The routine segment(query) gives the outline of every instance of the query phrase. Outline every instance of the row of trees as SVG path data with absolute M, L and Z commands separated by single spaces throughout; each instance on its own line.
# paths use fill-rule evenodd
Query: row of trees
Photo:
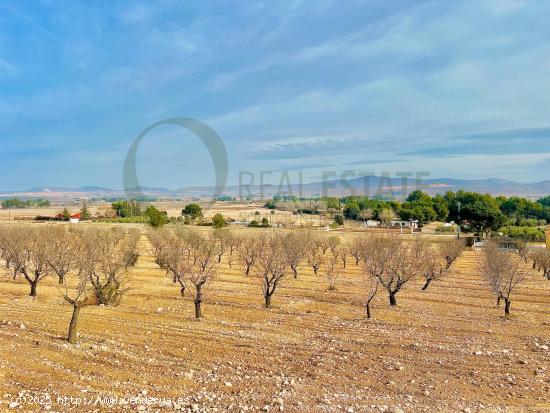
M 494 197 L 488 194 L 481 194 L 467 191 L 449 192 L 443 195 L 436 195 L 432 197 L 422 191 L 418 190 L 409 194 L 404 202 L 359 196 L 349 196 L 341 198 L 326 197 L 315 200 L 307 200 L 292 198 L 275 198 L 266 204 L 267 207 L 292 211 L 325 210 L 333 209 L 338 211 L 343 208 L 344 216 L 349 219 L 359 220 L 376 219 L 385 222 L 393 214 L 394 218 L 398 217 L 403 220 L 413 219 L 418 220 L 423 224 L 435 221 L 454 221 L 461 224 L 464 228 L 475 232 L 496 231 L 503 227 L 535 227 L 543 225 L 550 221 L 550 197 L 543 198 L 536 202 L 519 197 Z M 533 236 L 533 231 L 528 232 L 527 236 Z M 516 232 L 518 236 L 523 235 Z
M 417 238 L 410 240 L 396 235 L 380 234 L 369 234 L 356 238 L 350 242 L 342 242 L 338 236 L 323 236 L 311 231 L 296 231 L 292 232 L 274 231 L 252 234 L 237 234 L 227 229 L 217 230 L 205 235 L 185 227 L 150 231 L 149 235 L 157 264 L 164 269 L 178 287 L 182 296 L 189 290 L 194 300 L 196 317 L 201 318 L 201 307 L 205 294 L 205 289 L 216 276 L 219 270 L 219 265 L 224 254 L 230 267 L 236 264 L 240 266 L 245 276 L 252 276 L 260 282 L 265 306 L 270 308 L 273 296 L 282 281 L 290 277 L 298 278 L 300 265 L 310 266 L 314 275 L 325 275 L 329 291 L 336 289 L 338 281 L 343 274 L 349 259 L 357 266 L 361 265 L 363 279 L 367 292 L 366 306 L 369 318 L 371 314 L 370 304 L 379 289 L 387 291 L 390 305 L 397 305 L 396 296 L 408 282 L 417 277 L 425 279 L 422 290 L 426 290 L 430 283 L 444 277 L 465 247 L 461 240 L 454 240 L 443 243 L 439 246 L 432 245 L 425 239 Z
M 426 289 L 434 282 L 449 274 L 453 264 L 465 248 L 461 240 L 452 240 L 434 244 L 423 238 L 406 238 L 397 234 L 367 233 L 343 243 L 338 236 L 327 236 L 311 231 L 269 231 L 257 233 L 236 233 L 226 228 L 202 233 L 181 225 L 170 229 L 150 230 L 148 234 L 157 264 L 167 272 L 183 297 L 187 293 L 193 298 L 196 318 L 202 318 L 202 306 L 211 285 L 218 275 L 223 256 L 230 267 L 238 265 L 246 276 L 253 277 L 259 283 L 265 306 L 270 308 L 273 296 L 285 279 L 300 277 L 300 267 L 309 266 L 315 275 L 325 276 L 329 290 L 334 290 L 347 265 L 359 266 L 362 276 L 367 317 L 371 318 L 371 303 L 379 291 L 386 291 L 391 306 L 397 306 L 397 294 L 412 280 L 419 278 L 424 280 L 422 290 Z M 12 225 L 0 229 L 0 254 L 12 278 L 22 277 L 29 283 L 31 297 L 37 296 L 39 283 L 49 276 L 56 276 L 59 294 L 73 309 L 68 336 L 69 342 L 76 343 L 76 329 L 81 308 L 91 305 L 118 305 L 127 289 L 124 282 L 124 274 L 138 259 L 137 243 L 141 234 L 137 231 L 125 231 L 119 228 L 79 228 L 54 225 L 32 226 L 20 226 Z M 504 249 L 497 241 L 489 241 L 479 260 L 480 270 L 497 298 L 497 303 L 504 299 L 506 316 L 510 313 L 511 295 L 527 274 L 527 261 L 533 260 L 533 268 L 542 271 L 545 277 L 550 278 L 550 253 L 547 249 L 531 252 L 521 244 L 515 249 Z
M 137 244 L 140 235 L 138 231 L 125 231 L 119 228 L 92 228 L 82 229 L 57 225 L 23 226 L 11 225 L 0 229 L 0 253 L 8 270 L 13 278 L 22 277 L 28 282 L 30 289 L 29 296 L 37 297 L 39 285 L 46 277 L 56 276 L 59 295 L 72 306 L 73 311 L 68 334 L 68 341 L 75 344 L 78 318 L 81 308 L 91 305 L 118 305 L 127 289 L 124 285 L 124 272 L 134 265 L 138 259 Z
M 336 289 L 339 280 L 349 262 L 361 268 L 367 316 L 371 317 L 371 303 L 379 291 L 386 291 L 390 306 L 397 306 L 397 294 L 411 281 L 418 278 L 423 280 L 422 291 L 426 290 L 434 282 L 448 275 L 455 261 L 465 249 L 464 241 L 455 239 L 435 244 L 424 238 L 409 239 L 395 234 L 369 233 L 355 238 L 349 242 L 342 242 L 338 236 L 324 236 L 312 231 L 272 231 L 256 234 L 237 234 L 227 229 L 217 230 L 206 236 L 187 228 L 180 227 L 172 230 L 152 231 L 149 235 L 157 262 L 173 279 L 178 286 L 182 295 L 190 290 L 195 302 L 195 317 L 201 318 L 201 304 L 205 297 L 204 291 L 219 271 L 219 265 L 224 255 L 230 267 L 236 264 L 241 267 L 244 275 L 253 277 L 260 283 L 265 306 L 270 308 L 273 296 L 282 282 L 291 277 L 298 278 L 301 266 L 310 266 L 314 275 L 325 276 L 329 290 Z M 533 253 L 521 242 L 505 248 L 497 241 L 489 241 L 480 256 L 478 266 L 487 284 L 496 295 L 498 304 L 503 300 L 505 316 L 510 314 L 512 292 L 524 279 L 527 273 L 527 261 L 533 260 L 533 267 L 543 272 L 544 276 L 550 279 L 550 250 L 541 249 Z
M 148 223 L 155 228 L 161 227 L 168 223 L 169 219 L 166 211 L 162 211 L 158 209 L 153 205 L 148 205 L 145 209 L 140 202 L 133 200 L 121 200 L 114 202 L 111 206 L 117 218 L 130 219 L 136 219 L 137 222 L 139 218 L 145 218 L 147 223 Z
M 16 208 L 22 208 L 45 207 L 50 207 L 50 201 L 48 200 L 37 198 L 39 199 L 29 199 L 23 200 L 19 198 L 8 198 L 10 199 L 5 199 L 1 201 L 1 205 L 3 209 Z

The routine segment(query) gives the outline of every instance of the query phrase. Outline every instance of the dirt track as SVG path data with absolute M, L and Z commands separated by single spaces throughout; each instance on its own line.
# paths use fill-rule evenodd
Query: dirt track
M 191 298 L 180 299 L 178 290 L 152 260 L 149 243 L 144 237 L 139 246 L 143 255 L 128 275 L 131 290 L 119 308 L 89 307 L 81 311 L 80 344 L 74 348 L 63 341 L 71 310 L 61 302 L 53 278 L 38 286 L 38 299 L 30 300 L 25 280 L 0 282 L 0 411 L 10 411 L 9 404 L 21 411 L 46 411 L 48 407 L 29 404 L 29 394 L 51 399 L 49 411 L 107 412 L 130 411 L 210 411 L 397 412 L 550 411 L 550 283 L 535 273 L 515 293 L 510 321 L 505 319 L 475 269 L 476 252 L 468 251 L 454 264 L 453 274 L 422 292 L 420 279 L 398 294 L 398 308 L 390 309 L 383 293 L 374 302 L 374 321 L 365 320 L 360 270 L 350 260 L 336 292 L 327 291 L 325 279 L 302 266 L 299 280 L 289 279 L 273 298 L 274 309 L 263 309 L 260 287 L 252 278 L 244 277 L 236 266 L 231 269 L 224 263 L 220 276 L 212 286 L 203 307 L 204 321 L 194 322 Z M 99 404 L 97 397 L 140 396 L 141 406 Z M 145 397 L 171 398 L 171 407 L 159 405 L 167 399 L 144 403 Z

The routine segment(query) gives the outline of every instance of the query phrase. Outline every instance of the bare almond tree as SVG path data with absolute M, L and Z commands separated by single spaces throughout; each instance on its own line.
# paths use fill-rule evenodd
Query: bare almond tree
M 170 275 L 173 282 L 179 284 L 180 294 L 183 297 L 187 288 L 186 283 L 186 277 L 188 273 L 188 262 L 190 258 L 189 240 L 187 236 L 187 231 L 178 231 L 177 234 L 172 230 L 167 229 L 149 230 L 148 237 L 153 247 L 153 252 L 155 257 L 155 261 L 160 267 L 166 271 L 166 276 Z
M 348 250 L 351 256 L 355 258 L 355 265 L 358 266 L 361 258 L 364 254 L 365 250 L 363 243 L 363 239 L 362 237 L 358 237 L 351 240 L 353 241 L 348 244 Z
M 322 236 L 318 236 L 313 238 L 312 237 L 312 241 L 322 253 L 324 256 L 331 247 L 331 244 L 328 237 Z
M 147 232 L 147 236 L 151 244 L 152 248 L 152 252 L 154 259 L 155 263 L 160 267 L 168 272 L 166 265 L 165 259 L 166 255 L 166 251 L 169 245 L 166 239 L 168 233 L 172 234 L 172 232 L 164 228 L 160 229 L 151 229 Z
M 75 257 L 73 262 L 74 266 L 71 270 L 65 273 L 58 288 L 64 300 L 72 306 L 72 314 L 69 325 L 67 341 L 72 344 L 76 344 L 78 335 L 77 332 L 79 317 L 81 309 L 87 306 L 97 305 L 98 301 L 91 283 L 91 278 L 96 258 L 95 254 L 88 249 L 89 245 L 87 236 L 85 231 L 67 233 L 70 240 Z M 65 258 L 61 255 L 57 255 L 51 258 L 54 267 L 61 268 L 65 265 Z
M 426 281 L 422 288 L 423 291 L 427 289 L 432 282 L 438 280 L 448 274 L 449 271 L 453 264 L 463 251 L 465 247 L 465 243 L 460 239 L 455 239 L 453 240 L 440 243 L 437 247 L 429 244 L 429 241 L 424 241 L 425 243 L 424 248 L 426 252 L 426 256 L 423 268 L 422 275 Z
M 515 245 L 516 249 L 518 253 L 526 263 L 528 263 L 531 256 L 532 252 L 527 242 L 523 240 L 521 240 L 515 239 L 517 240 L 512 240 Z
M 243 239 L 238 248 L 238 252 L 239 260 L 242 266 L 243 266 L 243 270 L 246 276 L 250 275 L 250 271 L 251 269 L 257 261 L 261 253 L 264 246 L 263 245 L 265 242 L 265 237 L 261 235 L 257 237 L 248 236 Z
M 46 255 L 50 268 L 58 276 L 58 284 L 63 284 L 65 276 L 74 269 L 78 255 L 78 253 L 75 248 L 75 232 L 68 231 L 65 226 L 57 225 L 51 225 L 46 229 L 45 234 L 47 238 L 47 244 L 48 250 Z
M 364 240 L 363 255 L 364 267 L 367 274 L 377 278 L 381 286 L 387 290 L 391 307 L 397 305 L 396 294 L 402 289 L 404 285 L 417 276 L 422 273 L 424 264 L 426 260 L 425 244 L 418 239 L 412 241 L 408 241 L 396 234 L 369 234 Z
M 239 236 L 240 235 L 233 233 L 235 232 L 229 232 L 229 234 L 226 240 L 228 246 L 229 252 L 228 258 L 227 259 L 229 267 L 232 268 L 232 266 L 236 253 L 239 247 L 243 240 L 243 237 Z
M 17 259 L 21 260 L 17 264 L 19 271 L 30 285 L 30 296 L 34 298 L 37 294 L 37 287 L 40 281 L 50 275 L 50 269 L 48 261 L 48 253 L 49 249 L 48 245 L 46 232 L 44 228 L 33 228 L 28 230 L 29 239 L 27 239 L 23 246 L 23 254 Z
M 430 246 L 426 259 L 424 263 L 424 269 L 421 275 L 424 277 L 425 281 L 421 291 L 425 291 L 433 281 L 438 280 L 444 276 L 446 272 L 446 263 L 441 256 L 441 253 L 432 246 Z
M 514 251 L 500 248 L 497 242 L 493 241 L 488 241 L 482 252 L 479 265 L 481 271 L 491 289 L 497 297 L 497 305 L 503 298 L 505 302 L 505 316 L 510 315 L 511 299 L 511 295 L 516 287 L 524 280 L 526 273 L 524 266 L 525 264 L 521 256 Z
M 268 309 L 271 305 L 271 299 L 281 282 L 285 277 L 289 269 L 288 256 L 285 243 L 286 237 L 282 234 L 277 232 L 273 232 L 266 236 L 265 245 L 254 267 L 254 274 L 261 282 L 265 306 Z
M 90 281 L 94 289 L 98 304 L 115 306 L 119 304 L 123 296 L 128 291 L 124 286 L 124 274 L 127 269 L 135 264 L 137 253 L 137 242 L 139 237 L 134 234 L 129 233 L 117 228 L 103 229 L 96 228 L 89 229 L 83 233 L 85 248 L 87 248 L 87 255 L 90 256 L 93 264 L 89 269 L 90 275 Z
M 312 243 L 308 243 L 306 255 L 308 264 L 312 267 L 314 274 L 317 275 L 318 271 L 321 266 L 323 262 L 323 253 L 319 243 L 315 242 L 310 242 Z
M 331 253 L 336 253 L 336 252 L 339 247 L 341 243 L 340 237 L 335 235 L 336 236 L 331 236 L 327 238 L 326 242 Z
M 30 233 L 29 229 L 19 225 L 11 225 L 3 228 L 0 234 L 0 246 L 2 250 L 2 255 L 5 261 L 6 268 L 12 270 L 13 278 L 14 280 L 22 272 L 20 271 L 26 260 L 26 252 L 25 245 L 30 237 Z
M 186 229 L 174 232 L 170 230 L 152 231 L 149 236 L 155 252 L 158 256 L 157 260 L 165 270 L 173 276 L 175 281 L 180 284 L 180 292 L 183 297 L 185 290 L 190 291 L 194 301 L 196 319 L 200 319 L 202 315 L 202 303 L 205 298 L 205 291 L 207 287 L 215 278 L 219 266 L 220 240 L 218 236 L 205 237 L 196 231 Z
M 212 237 L 201 237 L 200 241 L 195 243 L 191 247 L 191 256 L 188 262 L 189 266 L 187 279 L 194 288 L 192 294 L 194 299 L 195 313 L 195 318 L 199 320 L 202 316 L 201 305 L 204 299 L 205 288 L 215 279 L 217 272 L 219 262 L 218 258 L 220 253 L 220 246 L 218 240 Z
M 121 257 L 124 263 L 125 270 L 135 266 L 139 257 L 138 248 L 138 244 L 141 237 L 141 232 L 135 229 L 131 229 L 126 232 L 126 235 L 122 242 L 121 247 Z
M 324 264 L 323 264 L 325 272 L 327 277 L 328 289 L 332 291 L 336 290 L 336 286 L 340 273 L 340 271 L 337 264 L 339 263 L 338 252 L 335 248 L 335 250 L 330 252 L 324 260 Z
M 546 279 L 550 280 L 550 251 L 548 248 L 544 248 L 537 251 L 532 254 L 533 264 L 533 269 L 543 273 L 543 275 Z
M 366 274 L 364 276 L 364 284 L 366 291 L 366 302 L 365 304 L 367 316 L 369 319 L 372 317 L 371 308 L 371 304 L 377 294 L 378 290 L 380 284 L 377 278 Z
M 222 258 L 227 249 L 229 249 L 229 239 L 232 235 L 228 228 L 221 228 L 213 230 L 213 239 L 218 242 L 218 263 L 221 263 Z
M 349 246 L 346 244 L 341 244 L 337 249 L 338 255 L 341 261 L 342 261 L 343 269 L 346 269 L 348 253 L 349 251 Z
M 293 273 L 295 280 L 298 276 L 298 267 L 303 259 L 307 248 L 307 237 L 304 233 L 298 232 L 290 232 L 286 237 L 285 243 L 286 245 L 285 252 L 286 250 L 289 265 Z
M 453 264 L 456 260 L 462 254 L 466 247 L 465 243 L 463 239 L 454 239 L 454 240 L 442 243 L 440 246 L 441 251 L 446 262 L 446 266 L 445 270 L 448 270 Z

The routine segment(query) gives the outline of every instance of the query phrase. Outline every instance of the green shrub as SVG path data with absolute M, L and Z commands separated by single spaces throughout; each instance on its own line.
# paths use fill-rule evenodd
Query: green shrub
M 510 226 L 499 229 L 503 235 L 510 237 L 510 238 L 521 239 L 525 241 L 536 242 L 544 242 L 546 239 L 545 233 L 543 229 L 534 227 L 520 227 Z
M 217 229 L 222 228 L 227 225 L 226 224 L 225 219 L 221 213 L 217 213 L 213 216 L 212 221 L 212 223 L 213 227 Z
M 448 226 L 440 225 L 434 230 L 437 232 L 448 233 L 452 233 L 456 232 L 456 226 Z

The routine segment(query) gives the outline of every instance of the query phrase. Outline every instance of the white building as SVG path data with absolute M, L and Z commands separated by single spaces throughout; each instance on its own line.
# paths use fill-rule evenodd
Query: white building
M 363 223 L 363 226 L 369 228 L 373 228 L 378 227 L 382 224 L 378 221 L 374 220 L 367 220 L 367 221 Z
M 414 229 L 419 228 L 419 221 L 417 220 L 412 220 L 404 221 L 398 220 L 395 220 L 391 221 L 391 227 L 402 228 L 412 228 Z

